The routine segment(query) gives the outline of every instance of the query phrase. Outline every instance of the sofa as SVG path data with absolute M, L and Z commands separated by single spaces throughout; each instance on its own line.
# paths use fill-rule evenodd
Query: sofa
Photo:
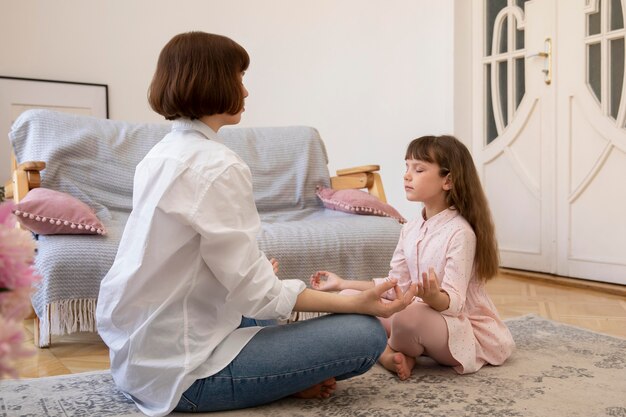
M 17 169 L 13 176 L 11 193 L 17 202 L 33 187 L 41 187 L 69 195 L 88 206 L 106 229 L 106 234 L 38 234 L 38 252 L 35 258 L 35 266 L 42 279 L 36 286 L 32 299 L 37 325 L 35 342 L 39 347 L 49 346 L 51 335 L 61 335 L 81 331 L 95 331 L 95 308 L 100 282 L 115 258 L 119 241 L 132 206 L 132 188 L 135 167 L 152 146 L 170 131 L 170 123 L 133 123 L 37 109 L 23 112 L 14 123 L 9 134 L 15 157 Z M 330 177 L 327 166 L 328 160 L 324 144 L 315 128 L 300 126 L 285 127 L 223 128 L 219 133 L 225 144 L 238 154 L 251 168 L 255 201 L 263 225 L 257 241 L 268 258 L 276 258 L 280 263 L 278 278 L 298 278 L 307 283 L 310 275 L 317 270 L 328 269 L 350 279 L 385 276 L 402 226 L 395 218 L 353 214 L 326 208 L 318 195 L 319 188 L 363 188 L 385 199 L 377 166 L 343 170 L 342 176 Z

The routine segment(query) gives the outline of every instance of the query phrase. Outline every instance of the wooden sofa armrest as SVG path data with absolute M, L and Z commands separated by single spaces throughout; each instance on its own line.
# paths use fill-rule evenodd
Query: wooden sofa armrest
M 387 202 L 381 178 L 379 173 L 380 167 L 379 165 L 365 165 L 367 166 L 362 166 L 337 170 L 337 176 L 331 178 L 331 187 L 336 190 L 347 189 L 358 189 L 367 188 L 368 192 L 376 197 L 383 202 Z
M 12 172 L 12 177 L 5 185 L 5 196 L 7 199 L 12 198 L 15 203 L 19 202 L 31 189 L 39 187 L 41 184 L 41 178 L 40 173 L 46 166 L 45 162 L 41 161 L 28 161 L 17 165 L 13 155 L 11 156 Z

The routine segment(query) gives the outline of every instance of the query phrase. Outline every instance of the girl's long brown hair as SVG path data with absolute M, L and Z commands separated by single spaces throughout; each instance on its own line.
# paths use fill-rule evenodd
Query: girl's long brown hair
M 405 159 L 414 159 L 437 164 L 441 167 L 439 174 L 442 178 L 449 174 L 453 186 L 446 196 L 448 207 L 454 206 L 469 223 L 473 229 L 476 236 L 476 250 L 474 262 L 474 270 L 479 278 L 489 279 L 494 277 L 497 273 L 499 265 L 498 249 L 494 225 L 486 196 L 481 185 L 479 177 L 471 155 L 466 146 L 453 136 L 423 136 L 412 141 L 407 148 Z

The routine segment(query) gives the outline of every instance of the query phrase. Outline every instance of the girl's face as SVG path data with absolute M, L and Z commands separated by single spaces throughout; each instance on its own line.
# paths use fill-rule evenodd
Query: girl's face
M 414 159 L 406 159 L 406 171 L 404 175 L 404 185 L 407 199 L 410 201 L 421 202 L 428 206 L 438 207 L 445 203 L 446 192 L 450 190 L 451 184 L 450 185 L 449 175 L 442 177 L 439 175 L 440 167 L 438 164 Z

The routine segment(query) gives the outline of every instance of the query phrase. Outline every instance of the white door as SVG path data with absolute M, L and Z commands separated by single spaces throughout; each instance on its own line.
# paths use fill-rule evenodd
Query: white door
M 623 87 L 625 74 L 625 48 L 624 5 L 621 0 L 559 0 L 557 57 L 559 82 L 557 93 L 558 201 L 558 274 L 626 284 L 626 91 Z
M 475 1 L 473 22 L 483 30 L 474 30 L 474 107 L 475 111 L 473 152 L 491 207 L 496 227 L 502 265 L 506 267 L 553 273 L 556 267 L 555 250 L 556 229 L 555 218 L 555 120 L 554 116 L 555 98 L 554 85 L 545 83 L 544 67 L 547 59 L 539 55 L 529 58 L 525 56 L 545 51 L 545 38 L 553 38 L 554 5 L 552 0 L 545 0 L 540 11 L 534 1 L 526 2 L 518 0 Z M 536 22 L 530 26 L 529 20 Z
M 626 112 L 624 35 L 624 9 L 620 0 L 474 0 L 474 142 L 473 151 L 494 216 L 501 253 L 501 264 L 505 267 L 626 284 Z

